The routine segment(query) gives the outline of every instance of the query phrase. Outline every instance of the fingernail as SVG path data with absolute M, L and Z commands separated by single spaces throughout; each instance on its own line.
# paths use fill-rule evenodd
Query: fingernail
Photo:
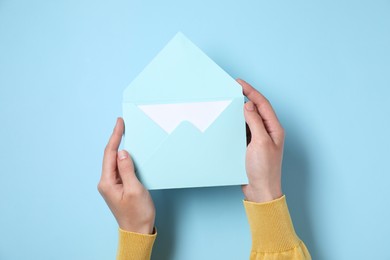
M 250 102 L 245 103 L 245 108 L 249 111 L 253 111 L 254 109 L 254 104 L 253 103 L 249 101 Z
M 118 159 L 121 160 L 126 159 L 128 157 L 128 153 L 124 150 L 122 150 L 118 152 Z

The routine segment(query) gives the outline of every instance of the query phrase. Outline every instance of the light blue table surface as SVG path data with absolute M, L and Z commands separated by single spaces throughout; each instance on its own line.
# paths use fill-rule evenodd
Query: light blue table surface
M 0 5 L 0 259 L 114 259 L 117 241 L 117 224 L 95 188 L 100 176 L 102 153 L 117 116 L 121 115 L 122 91 L 177 31 L 182 31 L 233 77 L 241 77 L 252 83 L 271 100 L 287 133 L 284 161 L 283 184 L 296 230 L 308 247 L 314 259 L 389 259 L 390 210 L 388 205 L 390 176 L 389 164 L 390 154 L 390 4 L 389 0 L 361 1 L 205 1 L 22 1 L 1 0 Z M 157 209 L 157 225 L 159 234 L 154 249 L 154 260 L 248 259 L 250 248 L 249 230 L 242 203 L 243 196 L 239 187 L 228 187 L 156 191 L 152 193 Z

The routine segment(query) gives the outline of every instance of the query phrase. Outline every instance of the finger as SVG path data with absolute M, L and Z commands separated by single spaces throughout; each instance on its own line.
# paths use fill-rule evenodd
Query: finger
M 251 134 L 251 142 L 257 142 L 257 141 L 261 142 L 267 140 L 271 139 L 270 138 L 266 130 L 262 119 L 258 112 L 256 107 L 254 103 L 251 101 L 249 101 L 245 103 L 244 108 L 244 114 L 245 120 L 247 124 L 249 127 Z
M 263 120 L 265 128 L 272 139 L 276 143 L 283 142 L 284 136 L 283 128 L 282 127 L 271 105 L 267 99 L 259 92 L 249 84 L 242 79 L 238 79 L 237 82 L 242 86 L 244 95 L 248 97 L 248 99 L 254 102 L 257 108 L 260 115 Z
M 117 161 L 119 174 L 122 180 L 124 187 L 124 189 L 128 189 L 134 187 L 134 186 L 139 184 L 139 182 L 135 174 L 134 165 L 132 160 L 129 154 L 126 150 L 122 150 L 118 152 Z
M 102 178 L 113 181 L 116 177 L 115 173 L 116 171 L 117 165 L 117 161 L 116 159 L 117 155 L 117 151 L 119 147 L 124 129 L 124 125 L 123 120 L 122 118 L 118 118 L 112 134 L 107 145 L 106 146 L 104 153 L 103 161 L 103 165 Z
M 117 120 L 117 121 L 112 134 L 106 147 L 106 150 L 110 152 L 114 152 L 116 153 L 119 147 L 124 130 L 124 124 L 123 119 L 119 117 Z

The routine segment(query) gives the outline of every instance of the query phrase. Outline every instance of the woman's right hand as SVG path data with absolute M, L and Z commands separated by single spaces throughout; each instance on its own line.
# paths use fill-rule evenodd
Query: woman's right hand
M 247 147 L 246 156 L 246 170 L 249 183 L 242 186 L 243 193 L 248 201 L 257 202 L 267 202 L 279 198 L 283 195 L 281 187 L 281 175 L 284 139 L 284 130 L 279 122 L 277 117 L 272 107 L 269 102 L 265 97 L 249 84 L 243 80 L 239 79 L 237 80 L 243 89 L 243 94 L 250 100 L 244 106 L 244 113 L 245 119 L 249 127 L 251 135 L 251 139 Z

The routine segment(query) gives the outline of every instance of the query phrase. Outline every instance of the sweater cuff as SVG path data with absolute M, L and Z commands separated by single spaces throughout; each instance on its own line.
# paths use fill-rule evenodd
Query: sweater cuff
M 244 200 L 244 204 L 252 236 L 252 251 L 261 252 L 276 252 L 285 251 L 296 247 L 301 243 L 295 232 L 287 206 L 285 195 L 280 198 L 269 202 L 261 203 L 250 202 Z
M 145 260 L 150 260 L 151 256 L 153 245 L 157 235 L 156 229 L 155 228 L 153 234 L 143 234 L 132 232 L 126 231 L 119 228 L 119 242 L 117 254 L 117 259 L 120 260 L 134 259 Z

